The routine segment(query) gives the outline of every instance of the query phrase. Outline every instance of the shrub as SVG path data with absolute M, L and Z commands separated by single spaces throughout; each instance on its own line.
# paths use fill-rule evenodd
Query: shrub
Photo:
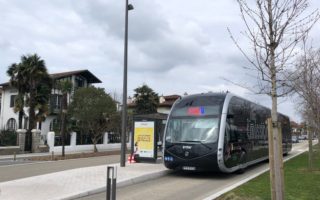
M 13 146 L 17 145 L 17 133 L 15 131 L 5 130 L 1 130 L 0 133 L 0 146 Z

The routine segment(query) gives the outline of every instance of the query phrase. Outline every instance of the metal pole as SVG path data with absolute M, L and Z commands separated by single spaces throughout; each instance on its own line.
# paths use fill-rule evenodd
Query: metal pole
M 117 168 L 114 166 L 108 166 L 107 169 L 106 192 L 106 200 L 116 200 L 116 190 L 117 172 Z
M 130 4 L 128 4 L 128 0 L 126 0 L 125 9 L 125 29 L 124 48 L 124 67 L 123 86 L 122 113 L 122 118 L 121 145 L 121 152 L 120 165 L 121 167 L 125 167 L 125 163 L 126 147 L 126 137 L 127 117 L 127 66 L 128 60 L 127 62 L 128 42 L 128 11 L 134 9 L 132 5 Z
M 117 168 L 115 167 L 113 168 L 112 181 L 112 188 L 111 192 L 112 192 L 111 198 L 112 200 L 116 200 L 116 195 L 117 179 Z
M 106 196 L 106 200 L 116 200 L 117 184 L 117 167 L 113 166 L 108 166 L 107 169 L 107 177 Z
M 111 200 L 111 184 L 110 173 L 111 167 L 108 166 L 107 168 L 106 187 L 106 200 Z
M 127 117 L 127 61 L 128 41 L 128 0 L 126 0 L 125 7 L 125 24 L 124 53 L 124 64 L 123 89 L 122 108 L 122 120 L 121 139 L 121 152 L 120 165 L 121 167 L 125 167 L 125 162 L 126 142 L 126 137 Z

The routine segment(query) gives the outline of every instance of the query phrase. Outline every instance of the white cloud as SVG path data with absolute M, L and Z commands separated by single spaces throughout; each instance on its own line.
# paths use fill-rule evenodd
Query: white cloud
M 230 27 L 240 43 L 246 45 L 246 41 L 239 35 L 239 28 L 243 27 L 239 13 L 239 9 L 235 0 L 215 1 L 210 0 L 194 1 L 173 0 L 169 1 L 156 0 L 152 1 L 143 1 L 129 0 L 136 8 L 129 13 L 129 58 L 128 91 L 131 96 L 134 89 L 143 83 L 149 84 L 158 94 L 171 94 L 196 93 L 227 90 L 255 101 L 257 99 L 263 104 L 267 106 L 271 105 L 269 97 L 252 95 L 244 89 L 229 83 L 221 78 L 228 79 L 235 82 L 253 83 L 257 80 L 248 77 L 242 67 L 249 65 L 231 40 L 226 27 Z M 107 91 L 122 93 L 124 18 L 124 2 L 115 0 L 81 0 L 76 2 L 62 0 L 48 1 L 0 0 L 0 82 L 5 82 L 9 79 L 6 75 L 7 67 L 14 62 L 19 62 L 20 56 L 24 54 L 37 53 L 45 60 L 50 73 L 79 69 L 88 69 L 98 76 L 103 82 L 100 86 L 105 87 Z M 297 116 L 290 101 L 279 105 L 280 111 L 295 117 Z M 314 38 L 314 44 L 319 44 L 320 39 L 317 34 L 320 28 L 318 23 L 311 34 Z M 311 6 L 315 7 L 320 5 L 319 1 L 313 0 Z

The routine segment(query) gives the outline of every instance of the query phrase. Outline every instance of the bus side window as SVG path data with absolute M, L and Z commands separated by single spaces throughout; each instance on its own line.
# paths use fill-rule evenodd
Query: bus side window
M 228 144 L 230 140 L 230 126 L 228 122 L 226 124 L 225 137 L 225 141 L 224 139 L 225 144 Z
M 236 132 L 238 132 L 231 127 L 230 130 L 230 143 L 238 142 L 237 141 L 237 136 Z
M 235 123 L 236 117 L 237 119 L 236 113 L 237 115 L 237 110 L 239 110 L 239 106 L 237 105 L 236 98 L 232 98 L 230 102 L 227 115 L 228 133 L 228 143 L 233 143 L 237 141 L 236 134 L 237 127 Z

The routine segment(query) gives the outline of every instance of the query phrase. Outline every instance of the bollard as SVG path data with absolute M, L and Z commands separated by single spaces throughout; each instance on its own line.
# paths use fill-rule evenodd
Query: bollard
M 106 200 L 116 200 L 116 185 L 117 171 L 116 166 L 109 166 L 107 167 L 107 171 L 106 194 Z
M 54 159 L 54 151 L 52 151 L 51 158 L 52 162 Z
M 14 152 L 14 155 L 13 160 L 16 161 L 16 152 Z

